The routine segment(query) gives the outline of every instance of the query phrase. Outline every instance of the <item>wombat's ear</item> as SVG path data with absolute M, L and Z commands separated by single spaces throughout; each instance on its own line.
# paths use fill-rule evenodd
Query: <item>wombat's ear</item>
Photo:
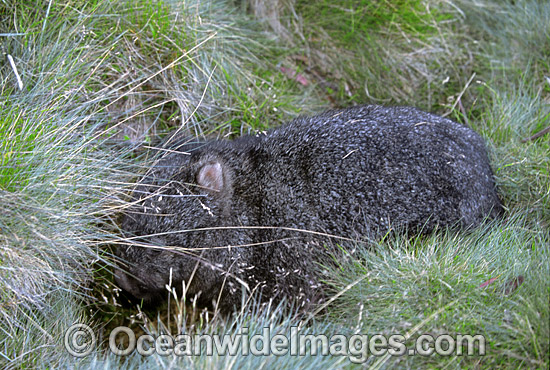
M 223 172 L 222 165 L 218 162 L 206 164 L 200 168 L 197 177 L 197 181 L 198 185 L 212 191 L 220 192 L 224 186 Z

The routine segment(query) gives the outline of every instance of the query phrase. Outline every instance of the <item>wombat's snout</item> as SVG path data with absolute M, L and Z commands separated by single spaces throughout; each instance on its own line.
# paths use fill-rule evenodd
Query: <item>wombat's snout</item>
M 167 293 L 166 286 L 170 280 L 172 255 L 170 252 L 165 250 L 170 241 L 152 234 L 140 235 L 134 232 L 127 232 L 125 234 L 128 245 L 122 245 L 118 247 L 115 252 L 117 259 L 117 265 L 114 269 L 114 279 L 117 286 L 130 295 L 139 300 L 141 300 L 148 305 L 155 305 L 162 302 Z
M 138 286 L 138 280 L 130 276 L 120 269 L 116 267 L 114 276 L 116 284 L 122 289 L 136 297 L 139 297 L 140 290 Z
M 145 303 L 154 305 L 159 302 L 162 298 L 160 292 L 156 289 L 147 288 L 146 283 L 141 281 L 137 278 L 130 275 L 119 268 L 115 268 L 115 272 L 114 276 L 116 284 L 123 290 L 131 295 L 135 298 L 141 300 Z

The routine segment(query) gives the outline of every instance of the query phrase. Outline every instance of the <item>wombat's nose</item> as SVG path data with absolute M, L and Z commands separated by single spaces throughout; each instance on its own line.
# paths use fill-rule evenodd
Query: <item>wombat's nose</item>
M 138 280 L 130 276 L 126 273 L 120 269 L 116 268 L 114 276 L 116 284 L 121 288 L 135 297 L 140 299 L 140 291 L 138 283 Z

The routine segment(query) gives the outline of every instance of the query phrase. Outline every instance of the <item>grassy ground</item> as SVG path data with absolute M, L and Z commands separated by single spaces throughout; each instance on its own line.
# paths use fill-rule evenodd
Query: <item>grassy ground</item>
M 488 341 L 485 356 L 371 356 L 362 360 L 372 368 L 549 368 L 550 234 L 550 134 L 535 136 L 550 125 L 550 5 L 543 1 L 407 1 L 367 0 L 323 1 L 207 1 L 107 0 L 27 1 L 5 0 L 0 2 L 0 44 L 3 62 L 0 66 L 0 366 L 10 368 L 51 368 L 81 366 L 137 368 L 188 366 L 202 368 L 344 368 L 358 366 L 344 356 L 140 356 L 116 357 L 103 346 L 109 330 L 122 323 L 148 333 L 172 332 L 234 333 L 246 326 L 252 336 L 266 326 L 285 334 L 299 324 L 303 333 L 328 334 L 406 334 L 408 347 L 420 334 L 482 334 Z M 500 192 L 507 211 L 504 219 L 469 233 L 443 232 L 427 237 L 409 239 L 390 234 L 373 250 L 357 244 L 358 253 L 327 273 L 326 282 L 334 297 L 323 311 L 306 320 L 273 307 L 223 318 L 172 298 L 171 305 L 158 312 L 125 306 L 112 282 L 110 249 L 120 236 L 117 224 L 130 183 L 151 163 L 151 148 L 172 135 L 187 134 L 212 137 L 233 137 L 282 124 L 297 114 L 362 103 L 409 104 L 449 116 L 479 131 L 487 140 Z M 81 360 L 64 350 L 63 335 L 73 322 L 89 323 L 100 340 L 97 350 Z

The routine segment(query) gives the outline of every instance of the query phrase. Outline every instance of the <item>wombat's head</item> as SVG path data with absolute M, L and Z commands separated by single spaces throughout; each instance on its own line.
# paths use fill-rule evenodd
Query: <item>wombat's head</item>
M 186 294 L 193 295 L 201 292 L 201 298 L 210 302 L 217 295 L 221 286 L 231 258 L 229 248 L 223 248 L 226 235 L 222 227 L 226 225 L 231 203 L 233 178 L 231 172 L 226 165 L 213 155 L 201 155 L 197 153 L 176 152 L 171 154 L 158 162 L 135 187 L 132 194 L 131 206 L 127 210 L 122 223 L 122 227 L 125 237 L 116 252 L 121 261 L 115 273 L 115 280 L 119 286 L 137 298 L 153 302 L 167 295 L 166 287 L 170 285 L 180 291 L 184 290 Z

